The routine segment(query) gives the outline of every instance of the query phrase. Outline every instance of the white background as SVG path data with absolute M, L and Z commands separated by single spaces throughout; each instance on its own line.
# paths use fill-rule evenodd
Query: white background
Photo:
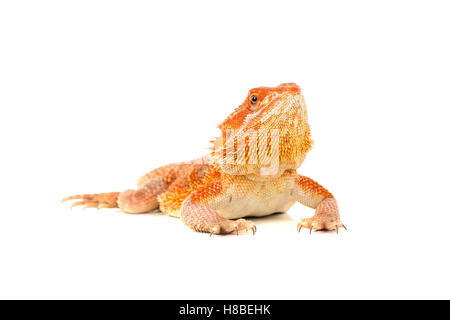
M 222 298 L 226 299 L 375 298 L 450 298 L 449 217 L 449 108 L 450 62 L 448 4 L 444 1 L 229 1 L 220 3 L 211 1 L 2 1 L 0 5 L 0 109 L 1 158 L 0 175 L 0 298 Z M 119 191 L 132 187 L 139 176 L 160 165 L 201 156 L 219 131 L 215 126 L 243 101 L 250 87 L 278 85 L 283 82 L 296 82 L 304 91 L 315 145 L 299 172 L 320 182 L 336 196 L 348 233 L 296 233 L 298 219 L 313 215 L 313 211 L 297 203 L 288 213 L 254 220 L 258 229 L 256 235 L 210 236 L 193 232 L 176 219 L 159 214 L 127 215 L 115 210 L 73 209 L 59 201 L 70 194 Z

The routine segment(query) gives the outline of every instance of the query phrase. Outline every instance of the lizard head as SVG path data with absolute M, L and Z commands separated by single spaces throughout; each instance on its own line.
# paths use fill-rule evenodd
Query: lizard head
M 282 174 L 285 170 L 298 168 L 302 163 L 312 144 L 309 125 L 307 120 L 306 105 L 300 87 L 293 83 L 287 83 L 274 87 L 259 87 L 250 90 L 243 103 L 237 108 L 218 126 L 223 134 L 214 141 L 214 149 L 212 157 L 222 168 L 227 174 L 248 175 L 255 178 L 274 177 Z

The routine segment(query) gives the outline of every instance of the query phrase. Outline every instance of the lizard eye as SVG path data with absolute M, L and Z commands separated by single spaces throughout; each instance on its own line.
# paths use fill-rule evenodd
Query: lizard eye
M 251 111 L 256 111 L 258 109 L 259 105 L 259 101 L 257 96 L 255 95 L 251 95 L 248 100 L 249 100 L 248 110 L 249 109 Z

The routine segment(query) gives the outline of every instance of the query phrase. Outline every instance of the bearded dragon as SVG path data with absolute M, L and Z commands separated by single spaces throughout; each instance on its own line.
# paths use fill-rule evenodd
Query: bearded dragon
M 222 134 L 213 141 L 212 151 L 205 157 L 187 162 L 170 164 L 151 171 L 140 178 L 137 183 L 137 188 L 119 192 L 91 194 L 82 194 L 66 197 L 62 201 L 77 200 L 71 207 L 82 205 L 86 208 L 118 208 L 127 213 L 146 213 L 157 209 L 170 216 L 180 218 L 183 223 L 195 231 L 213 234 L 225 234 L 247 230 L 256 231 L 256 226 L 252 221 L 242 218 L 252 216 L 264 216 L 280 212 L 286 212 L 294 203 L 299 202 L 315 210 L 314 217 L 301 219 L 296 229 L 308 228 L 312 230 L 333 230 L 338 231 L 340 227 L 346 228 L 341 222 L 336 200 L 329 191 L 313 180 L 296 173 L 312 146 L 305 102 L 300 87 L 293 83 L 285 83 L 275 87 L 259 87 L 250 90 L 243 103 L 237 108 L 218 126 Z

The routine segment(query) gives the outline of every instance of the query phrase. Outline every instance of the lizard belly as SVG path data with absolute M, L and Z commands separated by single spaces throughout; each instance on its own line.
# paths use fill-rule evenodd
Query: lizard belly
M 278 212 L 285 212 L 296 202 L 290 191 L 275 193 L 267 192 L 267 187 L 261 186 L 258 192 L 251 192 L 242 197 L 230 197 L 230 201 L 221 208 L 217 210 L 219 214 L 228 219 L 236 219 L 248 216 L 266 216 Z

